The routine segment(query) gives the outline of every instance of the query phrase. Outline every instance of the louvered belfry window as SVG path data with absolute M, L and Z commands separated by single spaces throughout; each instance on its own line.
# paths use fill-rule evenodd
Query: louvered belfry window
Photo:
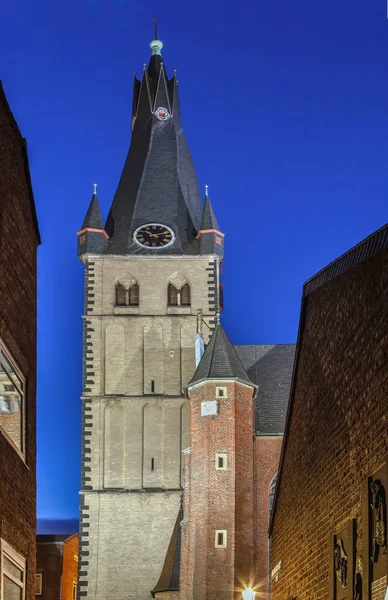
M 188 284 L 185 284 L 181 289 L 181 306 L 190 306 L 190 288 Z
M 178 304 L 178 291 L 176 287 L 172 284 L 170 283 L 168 286 L 168 306 L 177 306 Z
M 118 283 L 116 287 L 116 306 L 126 306 L 139 307 L 139 287 L 137 283 L 135 283 L 127 290 L 122 284 Z
M 129 305 L 132 306 L 139 306 L 139 288 L 138 284 L 134 283 L 131 287 L 129 291 Z
M 122 284 L 118 283 L 116 287 L 116 305 L 119 306 L 125 306 L 126 304 L 126 290 Z

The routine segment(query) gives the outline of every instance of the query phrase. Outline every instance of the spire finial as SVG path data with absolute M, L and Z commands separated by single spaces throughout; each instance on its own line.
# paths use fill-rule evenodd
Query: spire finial
M 158 17 L 157 17 L 153 20 L 154 32 L 154 39 L 157 40 L 158 40 L 158 34 L 157 23 Z
M 94 183 L 93 186 L 94 186 L 94 190 L 93 194 L 96 195 L 97 193 L 97 183 Z
M 154 39 L 151 41 L 150 46 L 152 51 L 152 55 L 161 55 L 161 51 L 163 47 L 163 43 L 159 40 L 158 36 L 157 21 L 158 17 L 155 17 L 157 18 L 153 21 L 154 31 Z
M 205 185 L 205 195 L 208 196 L 208 187 L 209 187 L 206 183 Z
M 220 313 L 221 312 L 217 311 L 215 317 L 217 326 L 218 325 L 220 324 Z

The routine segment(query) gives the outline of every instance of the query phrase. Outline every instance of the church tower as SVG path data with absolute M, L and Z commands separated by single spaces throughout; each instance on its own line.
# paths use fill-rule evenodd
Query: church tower
M 216 324 L 215 314 L 219 311 L 220 265 L 223 255 L 223 239 L 207 193 L 202 205 L 193 163 L 182 128 L 176 75 L 169 79 L 162 57 L 162 42 L 156 38 L 150 44 L 152 53 L 148 67 L 144 67 L 141 79 L 135 77 L 132 114 L 132 139 L 121 177 L 105 225 L 102 218 L 96 188 L 78 237 L 78 254 L 85 267 L 85 290 L 82 413 L 82 479 L 80 521 L 79 598 L 94 600 L 149 600 L 160 575 L 181 509 L 183 452 L 190 444 L 189 422 L 190 414 L 185 388 L 195 372 L 199 337 L 207 342 Z

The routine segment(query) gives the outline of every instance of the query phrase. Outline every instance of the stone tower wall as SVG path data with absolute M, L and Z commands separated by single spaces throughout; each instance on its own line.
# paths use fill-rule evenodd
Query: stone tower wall
M 201 311 L 204 320 L 203 333 L 206 342 L 215 323 L 214 317 L 218 304 L 219 266 L 217 257 L 164 257 L 156 255 L 151 257 L 85 256 L 85 310 L 84 323 L 82 485 L 79 586 L 80 597 L 103 599 L 113 597 L 117 600 L 149 600 L 151 590 L 158 580 L 179 509 L 182 472 L 182 450 L 189 445 L 189 412 L 184 390 L 195 369 L 195 340 L 197 329 L 197 311 Z M 191 292 L 191 306 L 167 307 L 167 288 L 171 281 L 178 289 L 187 282 Z M 126 289 L 135 283 L 139 286 L 139 307 L 116 306 L 115 287 L 119 281 Z

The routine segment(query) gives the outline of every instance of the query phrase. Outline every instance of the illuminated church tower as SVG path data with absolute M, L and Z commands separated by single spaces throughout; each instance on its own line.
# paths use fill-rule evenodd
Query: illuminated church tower
M 207 193 L 202 205 L 193 163 L 182 128 L 176 76 L 168 78 L 161 54 L 163 44 L 157 39 L 151 42 L 152 56 L 139 81 L 135 77 L 132 114 L 132 139 L 119 184 L 104 225 L 95 191 L 78 237 L 78 253 L 85 266 L 85 298 L 82 407 L 82 480 L 80 522 L 79 597 L 94 600 L 149 600 L 151 591 L 158 582 L 181 509 L 183 450 L 189 446 L 189 407 L 184 390 L 194 373 L 202 339 L 207 342 L 216 322 L 215 314 L 220 310 L 220 265 L 223 255 L 223 239 Z

